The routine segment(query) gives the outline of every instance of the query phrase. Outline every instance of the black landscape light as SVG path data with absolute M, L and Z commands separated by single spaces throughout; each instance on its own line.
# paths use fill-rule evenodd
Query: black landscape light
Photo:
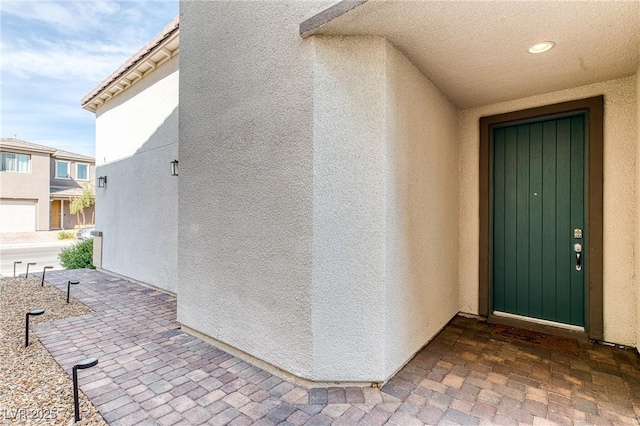
M 74 400 L 75 422 L 80 421 L 79 404 L 78 397 L 78 385 L 77 370 L 90 368 L 98 364 L 98 358 L 88 358 L 73 366 L 72 370 L 73 382 Z
M 179 162 L 178 160 L 174 160 L 170 162 L 171 166 L 171 176 L 178 176 L 178 166 Z
M 47 269 L 52 269 L 55 267 L 51 266 L 45 266 L 43 270 L 42 280 L 41 283 L 41 287 L 45 286 L 44 285 L 45 275 Z
M 36 265 L 36 263 L 27 263 L 27 266 L 25 278 L 28 278 L 29 266 L 32 265 Z
M 69 303 L 70 297 L 70 287 L 71 285 L 75 285 L 79 284 L 79 281 L 68 281 L 67 298 L 67 303 Z
M 29 317 L 32 316 L 38 316 L 44 314 L 44 309 L 34 309 L 26 313 L 25 322 L 25 347 L 28 347 L 29 341 Z
M 13 277 L 16 277 L 16 264 L 22 264 L 22 261 L 15 261 L 13 264 Z

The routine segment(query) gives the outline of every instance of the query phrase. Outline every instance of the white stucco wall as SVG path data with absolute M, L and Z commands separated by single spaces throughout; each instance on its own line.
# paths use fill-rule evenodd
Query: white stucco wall
M 636 294 L 637 299 L 636 308 L 636 317 L 637 321 L 636 332 L 636 348 L 640 349 L 640 234 L 637 230 L 640 225 L 640 172 L 638 172 L 637 168 L 640 163 L 640 65 L 636 77 L 636 127 L 637 134 L 636 157 L 636 189 L 635 193 L 636 211 L 636 221 L 635 256 L 635 272 Z
M 173 292 L 177 293 L 178 177 L 170 176 L 170 161 L 178 158 L 178 104 L 179 58 L 175 56 L 127 90 L 98 108 L 96 112 L 96 149 L 98 166 L 96 176 L 107 176 L 106 188 L 96 188 L 96 229 L 103 232 L 102 256 L 102 268 L 109 271 Z
M 459 157 L 457 135 L 457 111 L 451 102 L 399 51 L 386 42 L 387 65 L 386 92 L 387 153 L 386 174 L 386 221 L 385 244 L 386 251 L 385 346 L 386 359 L 385 374 L 388 378 L 433 337 L 458 311 L 458 169 Z
M 478 313 L 478 249 L 479 227 L 478 221 L 479 197 L 478 177 L 479 169 L 479 134 L 478 121 L 480 117 L 600 95 L 605 97 L 604 118 L 604 336 L 606 341 L 631 345 L 636 345 L 636 287 L 634 279 L 634 256 L 636 205 L 635 188 L 636 146 L 637 139 L 636 122 L 636 85 L 635 76 L 498 104 L 461 111 L 459 120 L 460 164 L 459 168 L 460 184 L 459 244 L 460 250 L 459 274 L 460 312 Z
M 385 352 L 386 290 L 385 258 L 387 154 L 386 79 L 386 40 L 379 38 L 321 38 L 312 40 L 315 45 L 314 79 L 313 248 L 313 333 L 314 375 L 318 380 L 371 381 L 384 381 Z
M 298 376 L 310 378 L 313 374 L 311 300 L 313 205 L 313 83 L 312 46 L 298 36 L 298 24 L 326 7 L 328 2 L 221 2 L 181 2 L 180 160 L 182 168 L 179 189 L 179 270 L 181 285 L 178 301 L 178 320 L 185 325 Z
M 173 143 L 177 143 L 177 124 L 166 123 L 167 119 L 175 113 L 178 105 L 179 55 L 176 55 L 122 93 L 116 96 L 97 109 L 96 114 L 96 165 L 99 166 L 134 156 L 142 151 L 147 151 Z M 173 127 L 172 132 L 160 127 Z
M 314 100 L 313 295 L 312 302 L 315 380 L 385 381 L 406 362 L 458 312 L 457 251 L 457 211 L 458 179 L 457 110 L 397 49 L 382 38 L 370 37 L 315 37 Z
M 457 117 L 455 109 L 413 65 L 382 38 L 315 38 L 303 40 L 297 35 L 298 23 L 327 5 L 305 2 L 257 4 L 236 2 L 186 3 L 181 3 L 181 61 L 179 275 L 178 320 L 186 326 L 291 373 L 317 381 L 384 381 L 400 367 L 457 312 Z

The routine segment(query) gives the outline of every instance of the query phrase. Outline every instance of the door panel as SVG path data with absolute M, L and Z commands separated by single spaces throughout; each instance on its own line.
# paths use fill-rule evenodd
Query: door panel
M 542 286 L 542 308 L 543 314 L 541 318 L 554 318 L 556 308 L 555 289 L 557 264 L 556 252 L 556 228 L 551 224 L 555 224 L 557 191 L 556 184 L 556 161 L 557 156 L 556 143 L 556 121 L 551 121 L 543 123 L 543 191 L 542 195 L 543 203 L 543 224 L 548 224 L 542 228 L 542 245 L 544 249 L 542 252 L 543 263 L 541 288 Z
M 529 177 L 530 173 L 529 160 L 529 126 L 517 126 L 516 146 L 517 158 L 515 181 L 516 179 L 516 232 L 515 251 L 517 260 L 515 265 L 517 270 L 516 275 L 517 279 L 516 294 L 516 310 L 519 312 L 526 312 L 527 317 L 530 313 L 529 304 L 529 296 L 530 287 L 529 276 L 530 244 L 529 240 L 530 220 L 530 216 L 529 212 L 530 206 L 530 182 Z
M 50 229 L 61 229 L 61 200 L 54 200 L 51 203 Z
M 543 236 L 542 232 L 531 232 L 530 237 L 529 272 L 529 315 L 537 318 L 541 318 L 543 314 L 543 291 L 541 283 L 543 282 Z M 529 150 L 530 160 L 529 168 L 530 170 L 530 184 L 531 188 L 542 188 L 543 180 L 543 128 L 542 123 L 537 123 L 530 126 Z M 531 229 L 543 229 L 543 191 L 533 196 L 530 200 L 529 213 L 530 211 L 530 225 Z M 541 285 L 534 285 L 537 283 Z
M 574 244 L 579 243 L 583 245 L 582 256 L 586 253 L 584 239 L 574 240 L 573 229 L 585 229 L 584 177 L 585 151 L 585 118 L 581 115 L 567 118 L 549 120 L 494 129 L 493 182 L 493 248 L 492 252 L 493 310 L 569 324 L 583 326 L 585 322 L 584 307 L 584 269 L 577 272 Z

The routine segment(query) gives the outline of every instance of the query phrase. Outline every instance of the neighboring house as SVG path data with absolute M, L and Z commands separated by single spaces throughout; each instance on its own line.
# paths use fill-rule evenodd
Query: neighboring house
M 94 185 L 95 171 L 95 162 L 94 158 L 20 140 L 12 138 L 1 138 L 0 143 L 1 166 L 0 177 L 0 232 L 27 232 L 62 229 L 72 229 L 79 225 L 76 214 L 71 214 L 69 206 L 71 199 L 81 195 L 84 187 Z M 88 222 L 94 215 L 94 206 L 85 209 L 85 216 Z
M 96 114 L 96 156 L 99 176 L 107 177 L 104 188 L 96 188 L 96 229 L 103 234 L 94 239 L 94 248 L 102 250 L 101 261 L 96 255 L 96 266 L 175 293 L 177 289 L 178 178 L 171 175 L 170 162 L 178 158 L 178 78 L 179 46 L 178 23 L 177 17 L 174 22 L 105 80 L 82 100 L 82 107 Z
M 206 337 L 242 358 L 314 382 L 370 383 L 386 381 L 458 313 L 483 316 L 492 321 L 535 327 L 544 325 L 617 344 L 640 347 L 640 194 L 636 158 L 640 158 L 640 2 L 393 2 L 360 0 L 305 2 L 181 2 L 179 122 L 167 112 L 177 111 L 176 80 L 168 90 L 157 58 L 174 56 L 173 50 L 158 49 L 158 40 L 82 103 L 97 112 L 97 149 L 111 162 L 98 169 L 109 177 L 109 186 L 98 193 L 98 230 L 103 231 L 103 268 L 137 278 L 129 252 L 143 269 L 151 250 L 164 258 L 144 281 L 178 293 L 178 319 L 184 329 Z M 144 193 L 141 222 L 124 236 L 115 215 Z M 178 129 L 180 172 L 178 189 L 167 173 L 176 153 L 153 141 L 156 134 L 173 134 Z M 116 111 L 137 111 L 117 131 L 105 125 Z M 134 154 L 111 132 L 140 134 Z M 544 54 L 527 53 L 531 46 L 547 39 L 556 46 Z M 120 175 L 127 167 L 146 170 L 144 182 Z M 139 131 L 149 120 L 158 133 Z M 166 283 L 167 271 L 177 271 L 172 283 Z M 120 195 L 125 185 L 132 185 L 127 198 Z M 143 149 L 147 139 L 157 150 Z M 135 72 L 137 66 L 156 70 Z

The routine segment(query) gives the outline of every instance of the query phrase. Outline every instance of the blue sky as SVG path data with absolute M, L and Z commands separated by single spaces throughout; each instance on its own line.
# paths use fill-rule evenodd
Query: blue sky
M 97 0 L 75 1 L 0 1 L 0 137 L 13 137 L 86 155 L 94 156 L 95 115 L 80 106 L 80 100 L 165 27 L 179 12 L 179 0 L 153 1 L 101 1 Z

